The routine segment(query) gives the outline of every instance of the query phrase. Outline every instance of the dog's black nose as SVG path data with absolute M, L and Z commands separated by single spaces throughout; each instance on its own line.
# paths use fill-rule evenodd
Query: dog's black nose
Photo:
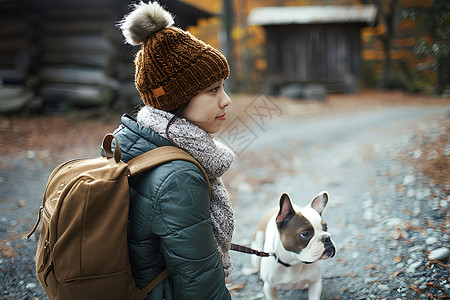
M 326 244 L 324 243 L 330 243 L 331 242 L 331 238 L 329 236 L 326 236 L 322 237 L 322 241 L 321 239 L 322 243 Z

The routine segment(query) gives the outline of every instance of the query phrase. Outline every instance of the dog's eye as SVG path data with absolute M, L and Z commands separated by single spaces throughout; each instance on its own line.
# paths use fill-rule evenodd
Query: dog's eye
M 305 231 L 301 233 L 300 236 L 301 238 L 305 239 L 310 238 L 311 234 L 310 231 Z

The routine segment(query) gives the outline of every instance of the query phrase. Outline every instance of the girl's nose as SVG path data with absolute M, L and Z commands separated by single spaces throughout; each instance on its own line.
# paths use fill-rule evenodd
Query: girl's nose
M 231 104 L 231 100 L 228 95 L 224 92 L 223 91 L 223 96 L 220 103 L 220 107 L 223 108 L 224 108 L 230 105 Z

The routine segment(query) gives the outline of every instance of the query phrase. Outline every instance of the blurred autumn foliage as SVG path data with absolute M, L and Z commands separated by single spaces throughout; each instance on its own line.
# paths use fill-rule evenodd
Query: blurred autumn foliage
M 363 87 L 373 88 L 378 87 L 390 89 L 399 89 L 410 92 L 437 93 L 439 88 L 443 94 L 448 96 L 448 74 L 443 83 L 436 72 L 429 66 L 435 66 L 437 61 L 433 55 L 419 55 L 413 51 L 419 39 L 427 41 L 432 44 L 434 40 L 432 28 L 418 18 L 405 17 L 405 11 L 416 10 L 429 10 L 435 3 L 442 0 L 309 0 L 231 0 L 233 9 L 231 38 L 233 43 L 233 56 L 227 55 L 232 62 L 232 74 L 235 84 L 234 89 L 238 91 L 251 92 L 256 92 L 260 90 L 264 81 L 264 72 L 266 67 L 265 52 L 265 34 L 263 28 L 252 26 L 247 26 L 246 20 L 251 10 L 257 7 L 272 6 L 338 5 L 350 5 L 375 4 L 379 10 L 377 26 L 362 29 L 361 33 L 362 83 Z M 222 21 L 222 5 L 224 1 L 218 0 L 182 0 L 217 15 L 207 20 L 200 20 L 198 26 L 188 28 L 192 33 L 215 47 L 222 49 L 223 45 L 219 39 L 221 35 Z M 443 16 L 442 25 L 448 34 L 448 25 L 450 18 L 447 4 Z M 444 53 L 444 62 L 450 60 L 449 55 Z M 448 50 L 449 39 L 443 41 Z

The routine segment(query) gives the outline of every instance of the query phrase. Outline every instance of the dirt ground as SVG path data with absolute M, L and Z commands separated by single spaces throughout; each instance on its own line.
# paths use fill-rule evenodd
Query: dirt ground
M 99 116 L 84 112 L 73 112 L 66 115 L 44 116 L 37 115 L 7 116 L 0 116 L 0 140 L 2 147 L 0 158 L 0 253 L 0 264 L 3 293 L 2 299 L 45 299 L 35 279 L 32 262 L 35 243 L 22 239 L 33 224 L 49 172 L 61 162 L 76 157 L 94 157 L 99 155 L 100 142 L 105 133 L 111 132 L 117 127 L 121 113 L 110 112 Z M 331 95 L 323 102 L 274 97 L 270 99 L 283 110 L 283 118 L 293 120 L 312 120 L 340 115 L 350 115 L 384 108 L 423 107 L 442 107 L 442 111 L 449 110 L 449 99 L 398 92 L 363 91 L 357 94 L 339 94 Z M 450 190 L 449 166 L 450 162 L 450 118 L 444 118 L 438 124 L 439 134 L 430 140 L 426 129 L 417 128 L 411 142 L 396 156 L 399 161 L 428 178 L 427 185 L 439 188 L 441 197 L 448 197 Z M 255 158 L 254 152 L 246 151 L 239 156 L 239 161 L 224 179 L 225 183 L 229 188 L 232 201 L 238 201 L 242 191 L 255 189 L 268 183 L 274 183 L 278 174 L 295 174 L 291 163 L 287 163 L 276 155 L 262 155 Z M 232 95 L 233 104 L 227 115 L 225 127 L 237 118 L 249 118 L 242 112 L 261 95 Z M 240 275 L 231 278 L 230 287 L 236 299 L 261 299 L 252 290 L 246 291 L 257 279 L 255 274 L 249 281 Z M 355 293 L 343 288 L 337 296 L 325 299 L 352 299 Z M 448 299 L 448 294 L 431 292 L 428 289 L 429 299 Z M 450 215 L 447 211 L 440 222 L 445 233 Z M 373 159 L 373 150 L 361 154 L 362 158 L 368 160 Z M 254 173 L 247 170 L 258 169 L 261 165 L 265 165 L 264 174 Z M 403 234 L 404 227 L 393 235 L 396 241 L 405 241 L 402 237 L 394 236 Z M 448 272 L 448 260 L 437 265 Z M 340 257 L 339 263 L 345 265 L 351 258 Z M 296 146 L 296 140 L 289 141 L 288 148 Z M 242 185 L 240 175 L 245 173 L 245 185 Z M 390 299 L 389 296 L 373 296 L 382 299 Z M 425 295 L 424 291 L 419 291 L 416 296 Z M 414 226 L 410 224 L 409 230 L 414 231 Z M 419 287 L 411 287 L 409 291 L 413 291 Z M 239 203 L 232 203 L 238 207 L 243 206 Z M 366 295 L 357 299 L 371 298 Z M 238 264 L 239 272 L 244 268 Z M 402 277 L 401 272 L 394 277 Z M 379 279 L 373 281 L 383 284 Z
M 118 124 L 121 112 L 109 112 L 104 115 L 94 115 L 88 112 L 72 112 L 65 115 L 46 116 L 36 115 L 10 116 L 0 115 L 0 134 L 2 145 L 2 156 L 21 157 L 25 154 L 34 155 L 45 162 L 51 164 L 59 163 L 62 159 L 85 155 L 92 156 L 98 155 L 93 149 L 98 149 L 101 140 L 105 133 L 112 132 Z M 387 107 L 391 107 L 408 105 L 421 106 L 445 105 L 449 101 L 442 98 L 398 92 L 364 91 L 357 94 L 333 94 L 328 96 L 326 102 L 301 100 L 282 97 L 272 97 L 278 105 L 283 108 L 284 115 L 298 117 L 304 119 L 331 114 L 336 114 Z M 233 102 L 227 115 L 228 123 L 243 111 L 258 95 L 238 95 L 231 96 Z

